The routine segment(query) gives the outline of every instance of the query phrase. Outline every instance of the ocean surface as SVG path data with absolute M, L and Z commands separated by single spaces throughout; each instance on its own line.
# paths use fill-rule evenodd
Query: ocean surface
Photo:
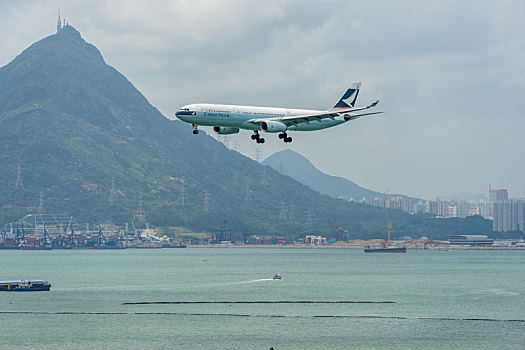
M 0 280 L 23 279 L 46 279 L 52 284 L 51 292 L 0 292 L 0 349 L 270 349 L 442 349 L 525 349 L 525 251 L 436 251 L 410 250 L 405 254 L 364 254 L 362 250 L 339 249 L 219 248 L 11 251 L 0 249 Z M 354 301 L 375 303 L 282 303 L 278 304 L 236 303 L 241 301 Z M 142 302 L 226 302 L 223 303 L 181 304 L 122 304 Z M 283 280 L 271 279 L 276 272 L 282 273 Z

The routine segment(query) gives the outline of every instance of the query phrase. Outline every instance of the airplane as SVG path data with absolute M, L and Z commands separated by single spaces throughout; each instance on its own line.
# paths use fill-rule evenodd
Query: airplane
M 203 103 L 186 105 L 180 108 L 174 115 L 179 119 L 193 125 L 193 134 L 199 134 L 198 126 L 212 126 L 214 131 L 219 134 L 234 134 L 239 133 L 240 129 L 252 130 L 251 139 L 264 144 L 265 140 L 259 132 L 272 133 L 279 133 L 278 137 L 286 143 L 292 142 L 292 137 L 288 136 L 287 131 L 312 131 L 330 128 L 366 115 L 380 114 L 384 112 L 364 112 L 376 106 L 379 100 L 365 107 L 354 107 L 362 82 L 355 82 L 347 90 L 334 106 L 330 109 L 325 111 L 268 107 L 210 104 Z

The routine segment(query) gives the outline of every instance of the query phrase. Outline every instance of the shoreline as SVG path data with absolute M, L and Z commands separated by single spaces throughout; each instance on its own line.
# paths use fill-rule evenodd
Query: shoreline
M 187 245 L 187 248 L 229 248 L 233 249 L 238 248 L 258 248 L 297 249 L 352 249 L 363 250 L 366 245 L 339 244 L 329 245 L 268 245 L 262 244 L 258 245 L 246 244 L 203 244 L 201 245 Z M 418 245 L 414 245 L 406 244 L 407 250 L 439 250 L 443 251 L 460 250 L 525 250 L 525 247 L 499 246 L 441 246 L 425 247 Z

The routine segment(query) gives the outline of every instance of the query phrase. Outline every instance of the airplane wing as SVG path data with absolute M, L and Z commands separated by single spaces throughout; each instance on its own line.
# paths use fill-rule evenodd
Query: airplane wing
M 361 113 L 355 114 L 355 112 L 362 111 L 374 107 L 378 104 L 379 100 L 365 107 L 351 108 L 347 108 L 322 112 L 314 114 L 301 115 L 280 117 L 268 118 L 259 118 L 253 119 L 246 121 L 249 123 L 259 124 L 266 121 L 277 121 L 282 123 L 288 126 L 297 125 L 300 123 L 304 123 L 308 124 L 312 121 L 319 121 L 323 119 L 328 118 L 333 120 L 338 117 L 343 117 L 345 121 L 353 120 L 365 115 L 379 114 L 384 112 L 375 112 Z

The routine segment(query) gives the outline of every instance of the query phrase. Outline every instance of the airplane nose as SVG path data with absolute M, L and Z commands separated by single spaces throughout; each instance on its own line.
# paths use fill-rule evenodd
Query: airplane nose
M 195 115 L 195 111 L 184 111 L 180 110 L 175 113 L 175 114 L 177 117 L 182 116 L 191 116 Z
M 175 113 L 175 115 L 176 117 L 184 121 L 187 121 L 193 117 L 196 113 L 193 111 L 184 110 L 180 110 Z

